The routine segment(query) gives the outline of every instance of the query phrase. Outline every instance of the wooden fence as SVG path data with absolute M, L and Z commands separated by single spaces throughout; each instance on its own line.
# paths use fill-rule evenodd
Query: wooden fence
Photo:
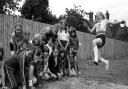
M 5 51 L 5 57 L 6 59 L 9 55 L 10 56 L 9 46 L 9 42 L 11 38 L 11 35 L 14 30 L 14 27 L 17 22 L 20 22 L 22 25 L 24 30 L 27 29 L 31 30 L 31 37 L 38 32 L 39 32 L 45 27 L 49 25 L 47 24 L 36 22 L 29 20 L 24 19 L 17 17 L 14 16 L 0 15 L 0 41 L 3 42 Z M 119 58 L 123 57 L 128 56 L 128 43 L 117 40 L 107 38 L 106 43 L 106 44 L 103 48 L 102 53 L 103 57 L 108 58 Z M 84 59 L 92 58 L 93 56 L 92 43 L 91 45 L 92 41 L 95 37 L 94 35 L 86 34 L 88 33 L 77 32 L 78 37 L 81 44 L 79 51 L 79 56 L 80 58 L 86 60 Z

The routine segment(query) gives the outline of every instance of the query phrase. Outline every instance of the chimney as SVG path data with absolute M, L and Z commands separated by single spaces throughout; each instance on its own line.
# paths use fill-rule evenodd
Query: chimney
M 106 18 L 109 20 L 109 18 L 110 14 L 109 14 L 108 10 L 106 10 L 105 17 Z
M 93 12 L 90 11 L 89 16 L 89 21 L 92 22 L 93 22 Z

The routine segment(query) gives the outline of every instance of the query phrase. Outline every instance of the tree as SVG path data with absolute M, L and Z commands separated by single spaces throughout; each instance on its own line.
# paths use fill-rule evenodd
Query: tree
M 35 21 L 39 21 L 40 22 L 52 24 L 56 22 L 57 20 L 56 16 L 52 15 L 52 13 L 49 8 L 49 4 L 48 0 L 26 0 L 23 6 L 22 5 L 21 13 L 22 17 L 25 17 L 23 18 Z
M 21 0 L 0 0 L 0 14 L 12 14 L 13 11 L 19 10 L 21 9 L 17 6 L 19 6 L 19 2 L 23 1 Z
M 118 31 L 116 34 L 115 39 L 117 39 L 123 41 L 127 41 L 128 43 L 128 27 L 124 27 L 119 30 Z
M 59 20 L 66 19 L 67 24 L 69 27 L 72 26 L 76 28 L 78 30 L 84 32 L 88 32 L 87 28 L 85 27 L 84 26 L 85 23 L 89 25 L 91 24 L 87 21 L 88 20 L 83 17 L 87 14 L 86 13 L 82 8 L 81 10 L 81 6 L 75 6 L 74 4 L 74 8 L 70 9 L 66 8 L 65 12 L 67 13 L 63 15 L 62 15 L 58 18 Z

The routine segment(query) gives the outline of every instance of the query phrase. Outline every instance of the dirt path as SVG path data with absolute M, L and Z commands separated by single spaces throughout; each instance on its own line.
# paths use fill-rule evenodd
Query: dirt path
M 102 64 L 102 63 L 97 66 L 94 65 L 92 61 L 93 60 L 84 61 L 86 60 L 80 60 L 80 70 L 82 74 L 76 77 L 70 77 L 61 79 L 61 80 L 52 82 L 42 83 L 42 87 L 38 89 L 128 89 L 128 57 L 126 57 L 126 58 L 110 60 L 110 68 L 109 72 L 105 72 L 104 68 L 104 64 Z

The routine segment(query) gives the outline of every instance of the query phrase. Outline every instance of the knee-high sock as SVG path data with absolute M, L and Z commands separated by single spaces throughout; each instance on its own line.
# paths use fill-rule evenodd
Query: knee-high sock
M 97 46 L 95 46 L 93 47 L 94 55 L 94 61 L 98 62 L 98 50 Z

